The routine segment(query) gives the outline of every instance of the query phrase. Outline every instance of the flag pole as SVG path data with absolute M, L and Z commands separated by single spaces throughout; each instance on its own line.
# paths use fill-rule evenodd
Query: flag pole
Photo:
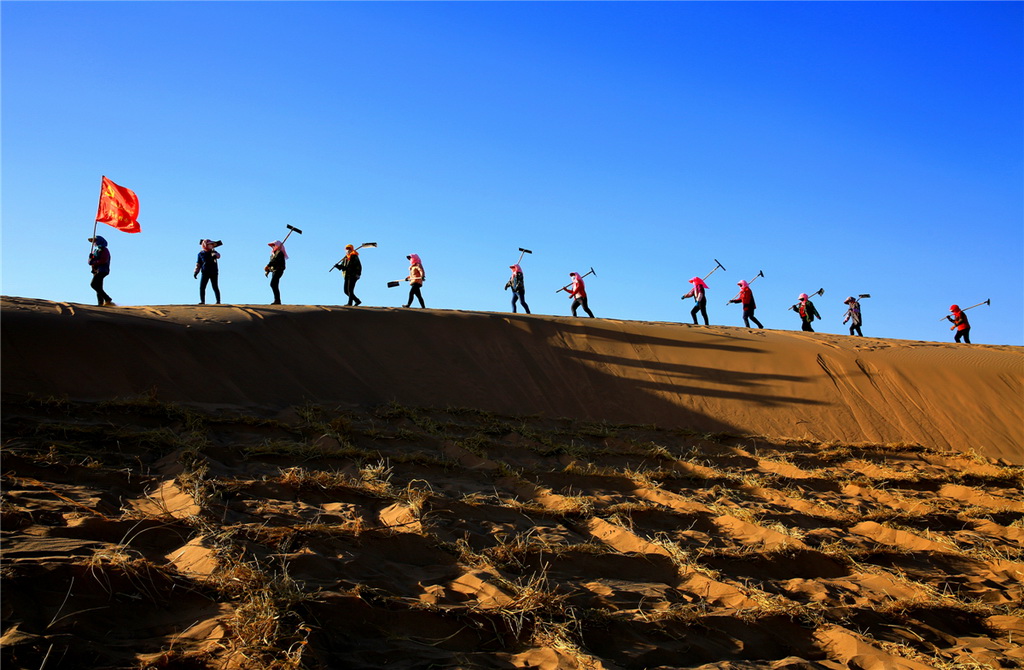
M 96 233 L 98 225 L 98 219 L 94 221 L 94 229 L 92 238 L 92 245 L 90 251 L 90 255 L 94 252 L 95 248 L 95 243 Z M 105 179 L 105 175 L 101 175 L 101 187 L 98 201 L 97 212 L 99 211 L 100 204 L 102 203 L 103 193 L 103 180 Z

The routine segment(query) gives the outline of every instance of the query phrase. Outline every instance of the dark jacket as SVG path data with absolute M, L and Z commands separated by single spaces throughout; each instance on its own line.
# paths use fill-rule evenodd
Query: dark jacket
M 266 267 L 267 271 L 276 272 L 284 272 L 286 265 L 286 260 L 284 254 L 278 250 L 273 253 Z
M 844 324 L 852 320 L 852 325 L 856 327 L 862 326 L 862 318 L 861 314 L 860 303 L 856 301 L 852 301 L 854 302 L 848 303 L 849 307 L 846 314 L 843 322 Z
M 361 275 L 361 263 L 359 256 L 356 252 L 352 252 L 343 259 L 340 264 L 340 268 L 346 277 L 355 280 L 359 279 Z
M 220 256 L 219 252 L 203 250 L 198 255 L 196 269 L 196 273 L 202 272 L 205 276 L 212 276 L 217 275 L 219 270 L 217 260 Z
M 793 310 L 799 313 L 803 321 L 808 323 L 812 322 L 815 318 L 820 319 L 821 317 L 817 311 L 812 301 L 808 299 L 793 306 Z
M 110 268 L 110 262 L 111 258 L 109 250 L 104 246 L 97 246 L 89 256 L 89 264 L 92 268 L 92 273 L 104 275 L 109 274 Z
M 742 287 L 740 290 L 739 297 L 728 302 L 733 303 L 741 303 L 744 310 L 752 310 L 756 309 L 756 303 L 753 296 L 752 290 L 748 287 Z
M 521 272 L 517 272 L 509 279 L 509 285 L 513 292 L 518 293 L 525 291 L 525 285 L 524 274 Z

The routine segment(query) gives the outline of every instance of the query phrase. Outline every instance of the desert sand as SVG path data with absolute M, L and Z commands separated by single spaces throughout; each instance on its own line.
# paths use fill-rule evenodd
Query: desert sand
M 3 415 L 1 660 L 4 668 L 429 668 L 996 668 L 1024 665 L 1024 348 L 892 340 L 741 328 L 457 311 L 311 306 L 156 306 L 105 308 L 5 296 L 0 313 Z

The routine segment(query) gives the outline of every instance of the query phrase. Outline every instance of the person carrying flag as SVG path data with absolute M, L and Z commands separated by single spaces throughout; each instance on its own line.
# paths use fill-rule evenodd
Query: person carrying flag
M 94 276 L 90 285 L 97 295 L 98 306 L 116 306 L 109 295 L 105 291 L 103 286 L 105 277 L 109 274 L 110 270 L 111 255 L 107 247 L 107 241 L 101 236 L 96 236 L 88 239 L 93 245 L 88 261 Z

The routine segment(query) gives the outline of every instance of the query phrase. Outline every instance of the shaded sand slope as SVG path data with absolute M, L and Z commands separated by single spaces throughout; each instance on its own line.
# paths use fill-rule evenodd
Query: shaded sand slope
M 83 305 L 4 297 L 2 319 L 3 393 L 34 393 L 92 400 L 154 391 L 159 400 L 278 408 L 302 402 L 368 404 L 392 401 L 415 406 L 468 407 L 511 414 L 540 414 L 756 435 L 851 442 L 916 443 L 930 448 L 968 450 L 1015 463 L 1024 463 L 1024 351 L 1020 347 L 946 344 L 733 328 L 487 313 L 306 306 L 170 306 L 103 309 Z
M 468 668 L 566 670 L 1006 670 L 1022 668 L 1024 624 L 1024 468 L 916 446 L 872 446 L 703 435 L 684 430 L 493 414 L 470 409 L 423 410 L 394 404 L 344 411 L 307 404 L 274 415 L 186 407 L 145 398 L 97 402 L 25 398 L 4 401 L 0 663 L 5 668 L 85 668 L 287 670 Z

